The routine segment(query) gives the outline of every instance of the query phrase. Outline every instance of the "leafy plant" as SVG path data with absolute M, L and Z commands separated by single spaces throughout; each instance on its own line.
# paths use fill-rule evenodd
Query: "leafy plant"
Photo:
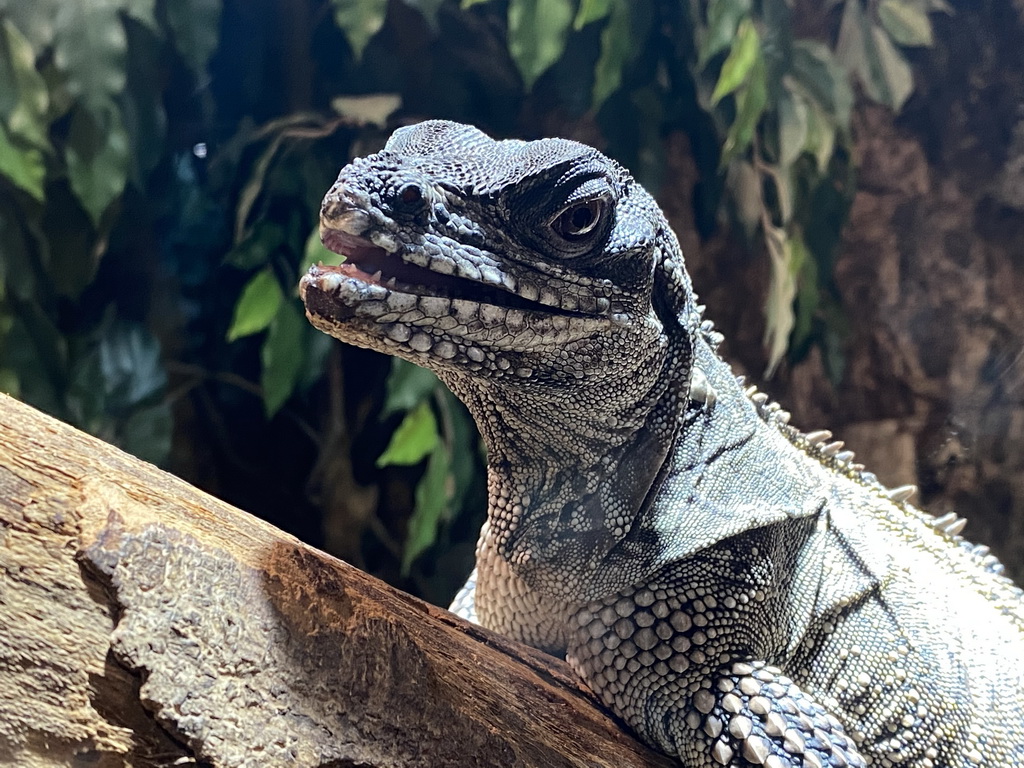
M 29 3 L 6 0 L 0 3 L 0 173 L 6 189 L 0 199 L 3 245 L 0 275 L 0 380 L 6 390 L 155 461 L 164 461 L 170 448 L 170 410 L 162 397 L 167 379 L 157 339 L 139 318 L 119 316 L 113 305 L 94 295 L 87 295 L 119 222 L 122 199 L 129 184 L 139 185 L 156 163 L 152 148 L 164 141 L 164 109 L 140 80 L 159 79 L 160 65 L 147 57 L 147 48 L 167 46 L 187 60 L 197 78 L 203 75 L 216 40 L 208 31 L 217 27 L 220 0 L 200 0 L 169 5 L 166 17 L 158 21 L 153 0 L 127 0 L 99 2 L 45 0 Z M 93 314 L 91 322 L 72 328 L 59 317 L 65 306 Z
M 868 97 L 899 112 L 914 88 L 911 68 L 899 47 L 929 46 L 934 38 L 929 13 L 953 11 L 944 0 L 828 0 L 825 5 L 836 25 L 822 38 L 798 37 L 788 0 L 712 0 L 679 4 L 686 15 L 684 23 L 671 25 L 672 33 L 689 39 L 686 45 L 656 46 L 660 32 L 643 22 L 674 4 L 643 0 L 558 0 L 542 3 L 525 0 L 507 2 L 509 47 L 528 91 L 568 50 L 570 18 L 576 31 L 601 24 L 600 49 L 593 71 L 592 109 L 599 109 L 613 92 L 634 80 L 629 71 L 647 48 L 671 52 L 660 61 L 644 61 L 641 66 L 671 72 L 678 62 L 667 60 L 686 50 L 698 106 L 712 119 L 721 149 L 719 163 L 729 194 L 730 207 L 746 235 L 760 234 L 770 260 L 771 277 L 766 304 L 765 343 L 769 376 L 783 359 L 795 329 L 808 334 L 808 324 L 797 325 L 797 314 L 813 315 L 820 291 L 799 292 L 800 282 L 810 274 L 810 259 L 825 265 L 829 255 L 810 251 L 803 229 L 815 225 L 814 199 L 820 186 L 847 180 L 854 85 L 859 84 Z M 480 5 L 490 0 L 464 0 L 463 9 Z
M 311 262 L 337 260 L 318 242 L 317 221 L 321 197 L 347 159 L 376 150 L 395 123 L 434 116 L 477 122 L 495 135 L 526 135 L 567 120 L 601 129 L 611 153 L 654 189 L 664 171 L 663 134 L 682 129 L 693 135 L 713 211 L 727 210 L 737 231 L 766 251 L 771 265 L 765 341 L 772 370 L 787 351 L 821 343 L 834 370 L 843 320 L 829 299 L 830 260 L 852 178 L 850 123 L 854 92 L 899 111 L 914 89 L 905 49 L 933 44 L 932 14 L 951 11 L 943 0 L 828 0 L 816 6 L 821 23 L 809 31 L 795 23 L 789 0 L 305 0 L 0 0 L 0 388 L 195 480 L 311 540 L 340 529 L 347 553 L 439 600 L 453 586 L 444 561 L 469 562 L 473 525 L 482 513 L 481 454 L 467 414 L 433 376 L 412 366 L 341 351 L 305 321 L 294 284 Z

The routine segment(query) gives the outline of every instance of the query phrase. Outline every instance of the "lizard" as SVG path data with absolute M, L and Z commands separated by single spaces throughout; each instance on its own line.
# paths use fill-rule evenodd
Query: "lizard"
M 563 139 L 495 140 L 473 127 L 437 119 L 397 129 L 380 152 L 347 164 L 323 200 L 319 225 L 324 246 L 346 258 L 339 266 L 313 265 L 300 282 L 300 294 L 312 325 L 343 341 L 403 358 L 433 371 L 467 406 L 487 447 L 488 514 L 477 547 L 476 568 L 451 608 L 465 618 L 566 659 L 597 696 L 645 742 L 691 768 L 762 765 L 771 768 L 890 766 L 928 768 L 1024 765 L 1024 597 L 986 548 L 965 541 L 960 517 L 933 517 L 909 503 L 915 487 L 886 488 L 825 430 L 803 432 L 790 424 L 790 414 L 735 374 L 719 352 L 722 336 L 704 316 L 675 236 L 654 199 L 623 167 L 589 146 Z

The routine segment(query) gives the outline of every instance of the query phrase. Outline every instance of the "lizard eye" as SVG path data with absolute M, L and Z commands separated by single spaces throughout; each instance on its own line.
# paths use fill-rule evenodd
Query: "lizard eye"
M 414 206 L 421 202 L 423 198 L 423 193 L 419 186 L 415 184 L 407 184 L 399 192 L 398 197 L 402 204 L 409 206 Z
M 607 207 L 607 201 L 602 198 L 596 198 L 586 201 L 572 204 L 561 211 L 550 223 L 551 228 L 561 237 L 570 241 L 577 241 L 582 239 L 596 228 L 601 221 Z
M 398 190 L 391 193 L 391 203 L 392 207 L 401 212 L 411 214 L 416 213 L 424 206 L 424 191 L 420 185 L 413 182 L 403 184 Z

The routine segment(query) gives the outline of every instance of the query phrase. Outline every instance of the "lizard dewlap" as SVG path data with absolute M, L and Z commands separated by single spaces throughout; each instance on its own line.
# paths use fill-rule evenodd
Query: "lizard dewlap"
M 341 267 L 313 267 L 299 286 L 312 324 L 337 338 L 430 367 L 469 408 L 488 447 L 488 520 L 479 539 L 476 569 L 452 609 L 492 629 L 564 657 L 601 698 L 647 742 L 691 767 L 766 766 L 780 768 L 1024 766 L 1024 599 L 986 550 L 962 540 L 962 519 L 932 517 L 907 504 L 912 488 L 886 489 L 825 431 L 803 433 L 789 425 L 789 414 L 737 379 L 716 351 L 720 338 L 696 301 L 676 238 L 653 200 L 621 166 L 589 147 L 568 140 L 495 141 L 470 126 L 434 120 L 396 131 L 382 151 L 345 167 L 322 203 L 321 232 L 325 246 L 347 256 Z

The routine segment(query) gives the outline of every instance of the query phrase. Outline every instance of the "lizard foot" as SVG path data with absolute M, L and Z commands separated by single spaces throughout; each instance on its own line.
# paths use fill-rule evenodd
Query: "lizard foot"
M 684 763 L 695 765 L 762 766 L 769 768 L 863 768 L 866 763 L 838 720 L 822 705 L 784 675 L 780 669 L 761 662 L 736 662 L 716 677 L 712 689 L 702 688 L 693 694 L 682 724 L 676 722 L 668 725 Z

